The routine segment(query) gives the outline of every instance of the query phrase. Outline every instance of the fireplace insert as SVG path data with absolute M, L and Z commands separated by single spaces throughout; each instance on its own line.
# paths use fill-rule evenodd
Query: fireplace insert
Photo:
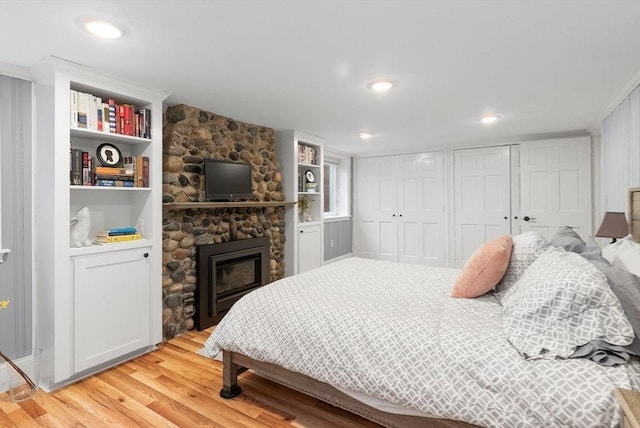
M 246 294 L 268 283 L 269 276 L 270 237 L 263 237 L 213 244 L 201 245 L 196 247 L 197 270 L 197 285 L 195 293 L 196 312 L 195 317 L 195 325 L 198 330 L 202 330 L 218 323 L 237 300 Z

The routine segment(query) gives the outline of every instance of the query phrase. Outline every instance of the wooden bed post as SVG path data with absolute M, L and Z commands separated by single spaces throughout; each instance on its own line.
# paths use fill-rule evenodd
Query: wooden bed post
M 237 379 L 239 372 L 239 366 L 235 363 L 232 362 L 232 356 L 230 351 L 223 350 L 223 387 L 220 392 L 220 396 L 226 399 L 230 399 L 235 397 L 241 393 L 241 388 L 237 384 Z

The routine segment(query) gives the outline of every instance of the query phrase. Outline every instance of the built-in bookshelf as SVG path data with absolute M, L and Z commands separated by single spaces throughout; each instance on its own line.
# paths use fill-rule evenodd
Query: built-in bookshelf
M 287 200 L 295 200 L 297 204 L 287 209 L 285 234 L 286 238 L 285 256 L 286 260 L 286 275 L 292 275 L 321 265 L 323 254 L 323 214 L 324 206 L 322 190 L 323 176 L 323 147 L 324 139 L 303 132 L 290 130 L 277 132 L 277 152 L 283 176 L 283 189 Z
M 162 340 L 162 287 L 161 283 L 162 235 L 161 231 L 162 104 L 168 93 L 123 80 L 56 58 L 47 58 L 32 69 L 37 100 L 37 140 L 36 163 L 38 167 L 36 204 L 38 347 L 43 347 L 41 385 L 45 390 L 52 390 L 113 364 L 150 350 Z M 78 239 L 75 234 L 86 231 L 75 227 L 81 217 L 89 239 Z M 128 237 L 115 239 L 108 236 L 115 230 L 127 230 Z

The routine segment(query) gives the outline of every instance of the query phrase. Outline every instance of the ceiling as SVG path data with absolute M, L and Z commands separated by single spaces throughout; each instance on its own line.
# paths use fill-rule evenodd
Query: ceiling
M 324 137 L 328 148 L 356 154 L 406 152 L 446 146 L 507 141 L 523 137 L 597 130 L 605 113 L 640 71 L 640 0 L 547 0 L 387 1 L 325 0 L 183 1 L 143 0 L 74 1 L 0 0 L 0 63 L 28 67 L 49 54 L 170 92 L 166 105 L 183 103 L 232 118 L 278 129 L 296 129 Z M 80 28 L 79 22 L 90 16 L 102 17 L 124 28 L 124 38 L 108 41 L 95 39 Z M 385 94 L 374 93 L 365 86 L 377 77 L 397 80 L 398 86 Z M 502 118 L 490 127 L 479 123 L 479 119 L 490 112 Z M 369 141 L 361 141 L 356 134 L 363 129 L 376 134 Z

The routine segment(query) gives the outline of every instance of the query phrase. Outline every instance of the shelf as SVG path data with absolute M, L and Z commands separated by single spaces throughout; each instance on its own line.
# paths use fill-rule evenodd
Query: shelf
M 241 201 L 237 202 L 193 202 L 171 203 L 163 203 L 163 209 L 198 209 L 221 208 L 250 207 L 268 207 L 291 206 L 295 205 L 298 202 L 292 201 L 288 202 L 268 201 L 269 202 L 261 201 Z
M 310 221 L 306 222 L 299 222 L 297 225 L 298 228 L 303 227 L 320 225 L 322 223 L 319 221 Z
M 91 129 L 77 128 L 72 127 L 70 130 L 70 134 L 72 138 L 74 137 L 99 141 L 100 140 L 107 140 L 112 142 L 116 142 L 130 144 L 147 144 L 153 141 L 150 139 L 114 133 L 108 133 Z
M 301 195 L 318 195 L 321 193 L 319 192 L 307 192 L 299 191 L 298 194 Z
M 113 243 L 101 245 L 94 244 L 94 245 L 86 247 L 78 247 L 70 248 L 70 256 L 73 257 L 97 254 L 101 253 L 146 247 L 152 247 L 153 243 L 151 240 L 145 239 L 140 239 L 140 240 L 118 243 Z
M 100 186 L 92 186 L 74 185 L 70 185 L 70 190 L 79 190 L 102 191 L 107 191 L 105 190 L 112 191 L 151 191 L 151 187 L 122 187 Z
M 298 163 L 298 166 L 301 167 L 313 167 L 318 168 L 322 165 L 312 164 L 302 163 Z

